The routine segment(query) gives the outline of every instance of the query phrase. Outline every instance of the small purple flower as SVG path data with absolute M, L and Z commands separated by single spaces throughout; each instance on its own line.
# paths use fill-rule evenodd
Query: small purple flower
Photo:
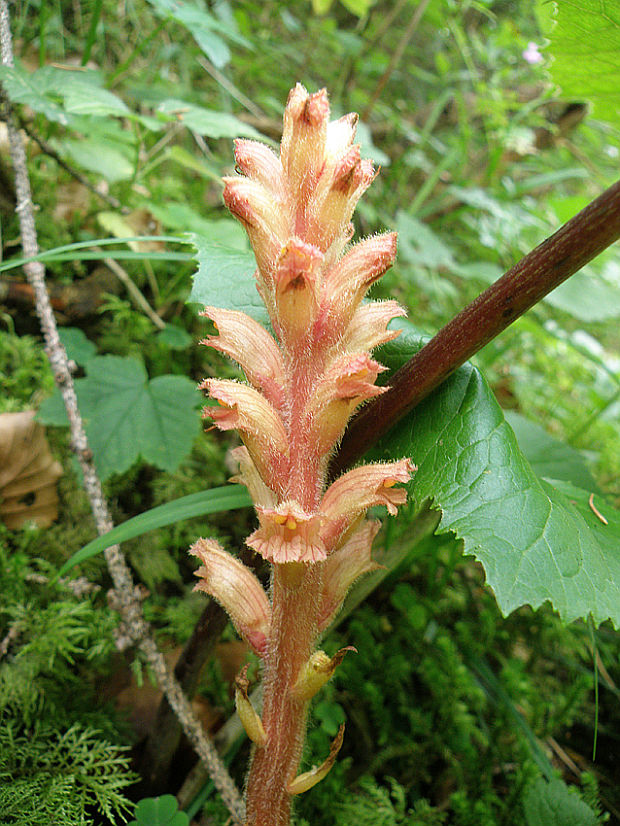
M 526 49 L 522 52 L 522 56 L 526 62 L 532 65 L 541 63 L 544 59 L 540 53 L 538 44 L 532 41 L 529 41 Z

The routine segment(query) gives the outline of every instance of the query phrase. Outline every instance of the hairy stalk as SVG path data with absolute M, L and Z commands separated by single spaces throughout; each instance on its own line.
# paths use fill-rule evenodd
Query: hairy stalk
M 554 289 L 620 238 L 620 180 L 606 190 L 551 236 L 529 253 L 443 327 L 428 343 L 391 377 L 389 390 L 382 396 L 370 402 L 350 423 L 331 468 L 334 476 L 354 463 L 401 418 L 423 400 L 462 364 Z
M 316 595 L 320 588 L 320 565 L 308 569 L 300 586 L 291 588 L 285 581 L 286 575 L 276 567 L 273 578 L 271 638 L 264 665 L 264 694 L 262 719 L 268 739 L 266 745 L 254 751 L 247 786 L 247 826 L 286 826 L 289 822 L 292 797 L 287 791 L 287 784 L 297 773 L 305 736 L 308 700 L 296 699 L 293 689 L 302 668 L 313 652 L 317 635 L 316 620 Z
M 113 580 L 119 610 L 133 638 L 137 643 L 182 723 L 190 740 L 208 767 L 216 785 L 234 819 L 239 822 L 242 816 L 243 807 L 238 791 L 210 741 L 193 713 L 189 702 L 170 673 L 163 657 L 157 648 L 142 614 L 140 603 L 136 596 L 131 574 L 118 544 L 105 550 L 106 561 Z M 85 485 L 99 534 L 108 532 L 113 526 L 99 480 L 95 470 L 79 410 L 75 391 L 66 353 L 60 339 L 45 282 L 44 266 L 38 262 L 31 262 L 23 266 L 35 296 L 35 303 L 46 345 L 46 349 L 55 378 L 60 388 L 68 415 L 73 446 L 81 465 Z M 11 118 L 5 114 L 15 175 L 17 205 L 24 256 L 29 258 L 38 255 L 38 246 L 30 184 L 22 139 Z M 6 0 L 0 0 L 0 51 L 3 65 L 13 66 L 13 56 L 9 12 Z

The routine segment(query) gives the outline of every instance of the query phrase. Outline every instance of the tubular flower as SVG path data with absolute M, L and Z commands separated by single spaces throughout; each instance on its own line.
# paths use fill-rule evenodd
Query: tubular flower
M 340 732 L 323 766 L 298 776 L 308 701 L 341 661 L 315 651 L 318 638 L 337 613 L 355 579 L 376 569 L 370 550 L 380 523 L 364 518 L 369 507 L 383 504 L 392 516 L 407 499 L 404 487 L 416 468 L 409 459 L 354 468 L 328 486 L 328 461 L 357 407 L 388 389 L 374 384 L 384 367 L 370 356 L 373 348 L 399 335 L 388 328 L 390 320 L 405 313 L 396 301 L 362 302 L 368 290 L 389 268 L 396 257 L 396 234 L 386 233 L 351 244 L 353 210 L 376 174 L 371 162 L 362 158 L 355 140 L 356 114 L 330 122 L 326 90 L 310 94 L 298 83 L 288 96 L 279 156 L 256 141 L 239 140 L 234 143 L 237 175 L 225 178 L 223 198 L 229 210 L 245 227 L 257 261 L 256 286 L 269 314 L 273 334 L 239 311 L 207 307 L 203 314 L 214 323 L 217 333 L 202 341 L 240 364 L 248 383 L 207 378 L 200 386 L 217 402 L 203 411 L 219 430 L 237 429 L 245 445 L 232 452 L 240 471 L 232 480 L 245 484 L 254 502 L 259 524 L 245 542 L 273 566 L 269 599 L 251 571 L 214 544 L 202 539 L 191 550 L 203 560 L 198 587 L 217 598 L 230 614 L 238 630 L 263 657 L 265 691 L 261 718 L 251 707 L 244 684 L 238 683 L 238 706 L 256 746 L 248 779 L 246 826 L 283 826 L 289 822 L 290 797 L 318 782 L 331 767 L 343 737 Z
M 256 507 L 261 525 L 247 540 L 247 544 L 268 560 L 276 563 L 297 562 L 319 562 L 326 558 L 327 552 L 324 544 L 320 537 L 321 517 L 316 514 L 306 513 L 295 501 L 283 502 L 275 508 Z
M 190 552 L 199 558 L 203 564 L 195 573 L 200 579 L 194 589 L 204 591 L 214 598 L 226 609 L 238 631 L 259 655 L 263 655 L 265 651 L 271 619 L 271 609 L 265 592 L 254 574 L 244 565 L 222 549 L 216 541 L 200 539 L 191 547 Z
M 209 318 L 217 329 L 217 335 L 209 336 L 200 343 L 211 347 L 230 357 L 241 366 L 249 383 L 256 389 L 261 391 L 267 399 L 277 408 L 281 407 L 284 399 L 283 384 L 285 377 L 281 353 L 272 337 L 262 326 L 244 313 L 237 311 L 206 307 L 200 315 Z

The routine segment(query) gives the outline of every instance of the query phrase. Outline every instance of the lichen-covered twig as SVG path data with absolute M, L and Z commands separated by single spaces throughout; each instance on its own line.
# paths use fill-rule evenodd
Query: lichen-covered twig
M 210 740 L 193 713 L 190 704 L 170 672 L 152 637 L 148 626 L 143 617 L 139 601 L 135 597 L 132 576 L 118 545 L 113 545 L 105 551 L 106 562 L 113 580 L 120 614 L 182 723 L 188 737 L 205 763 L 216 786 L 234 819 L 241 823 L 243 811 L 240 795 Z M 73 448 L 78 457 L 83 472 L 84 482 L 99 534 L 108 532 L 113 526 L 98 477 L 95 470 L 79 410 L 66 352 L 60 340 L 45 282 L 43 265 L 39 262 L 30 262 L 23 266 L 35 295 L 35 304 L 45 340 L 46 349 L 55 378 L 60 388 L 68 415 Z M 6 118 L 15 177 L 18 213 L 24 256 L 30 258 L 39 254 L 25 150 L 18 130 L 8 114 Z M 8 6 L 5 0 L 0 0 L 0 51 L 3 65 L 14 65 Z

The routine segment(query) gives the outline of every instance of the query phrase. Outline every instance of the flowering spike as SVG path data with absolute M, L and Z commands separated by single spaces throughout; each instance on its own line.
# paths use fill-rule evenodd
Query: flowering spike
M 264 746 L 267 741 L 267 736 L 261 719 L 253 707 L 248 695 L 249 680 L 247 676 L 248 665 L 245 665 L 242 670 L 237 676 L 235 680 L 235 702 L 238 715 L 245 730 L 250 740 L 260 747 Z
M 394 301 L 361 304 L 367 290 L 393 263 L 396 253 L 396 234 L 373 236 L 346 249 L 353 236 L 352 216 L 358 200 L 377 174 L 371 162 L 362 158 L 355 137 L 357 115 L 348 115 L 330 123 L 326 90 L 310 94 L 298 83 L 287 98 L 280 155 L 253 141 L 237 140 L 235 150 L 238 176 L 224 179 L 224 202 L 246 229 L 257 261 L 256 284 L 271 319 L 274 338 L 241 313 L 206 308 L 219 333 L 204 342 L 239 362 L 249 384 L 207 378 L 201 385 L 219 404 L 204 411 L 220 430 L 238 429 L 245 445 L 233 452 L 241 467 L 235 480 L 246 485 L 255 503 L 259 524 L 246 543 L 272 564 L 271 605 L 249 571 L 232 560 L 225 564 L 217 547 L 206 554 L 207 584 L 202 587 L 229 605 L 240 631 L 250 638 L 257 622 L 262 637 L 252 643 L 263 655 L 265 690 L 261 720 L 250 705 L 243 674 L 237 684 L 237 704 L 251 737 L 262 747 L 254 750 L 247 785 L 247 825 L 289 824 L 291 795 L 305 791 L 327 774 L 343 741 L 342 727 L 323 765 L 295 777 L 302 754 L 308 700 L 330 676 L 345 650 L 331 659 L 315 650 L 317 639 L 335 616 L 354 580 L 377 567 L 371 558 L 371 546 L 379 524 L 364 519 L 367 508 L 384 504 L 392 515 L 406 499 L 406 491 L 394 485 L 407 482 L 414 468 L 410 460 L 355 468 L 327 487 L 328 458 L 356 407 L 387 389 L 375 385 L 382 366 L 370 356 L 371 349 L 398 335 L 387 324 L 405 311 Z M 221 567 L 232 594 L 216 584 L 207 564 Z
M 198 557 L 203 564 L 194 574 L 201 579 L 195 586 L 194 590 L 202 590 L 219 602 L 229 615 L 238 632 L 252 647 L 259 656 L 265 655 L 271 620 L 271 609 L 266 595 L 259 581 L 247 567 L 229 554 L 214 540 L 199 539 L 190 549 L 190 553 Z
M 309 771 L 301 774 L 288 783 L 287 790 L 290 795 L 300 794 L 308 790 L 324 779 L 334 765 L 338 753 L 342 745 L 344 736 L 344 724 L 342 724 L 331 746 L 328 758 L 318 767 L 314 767 Z

